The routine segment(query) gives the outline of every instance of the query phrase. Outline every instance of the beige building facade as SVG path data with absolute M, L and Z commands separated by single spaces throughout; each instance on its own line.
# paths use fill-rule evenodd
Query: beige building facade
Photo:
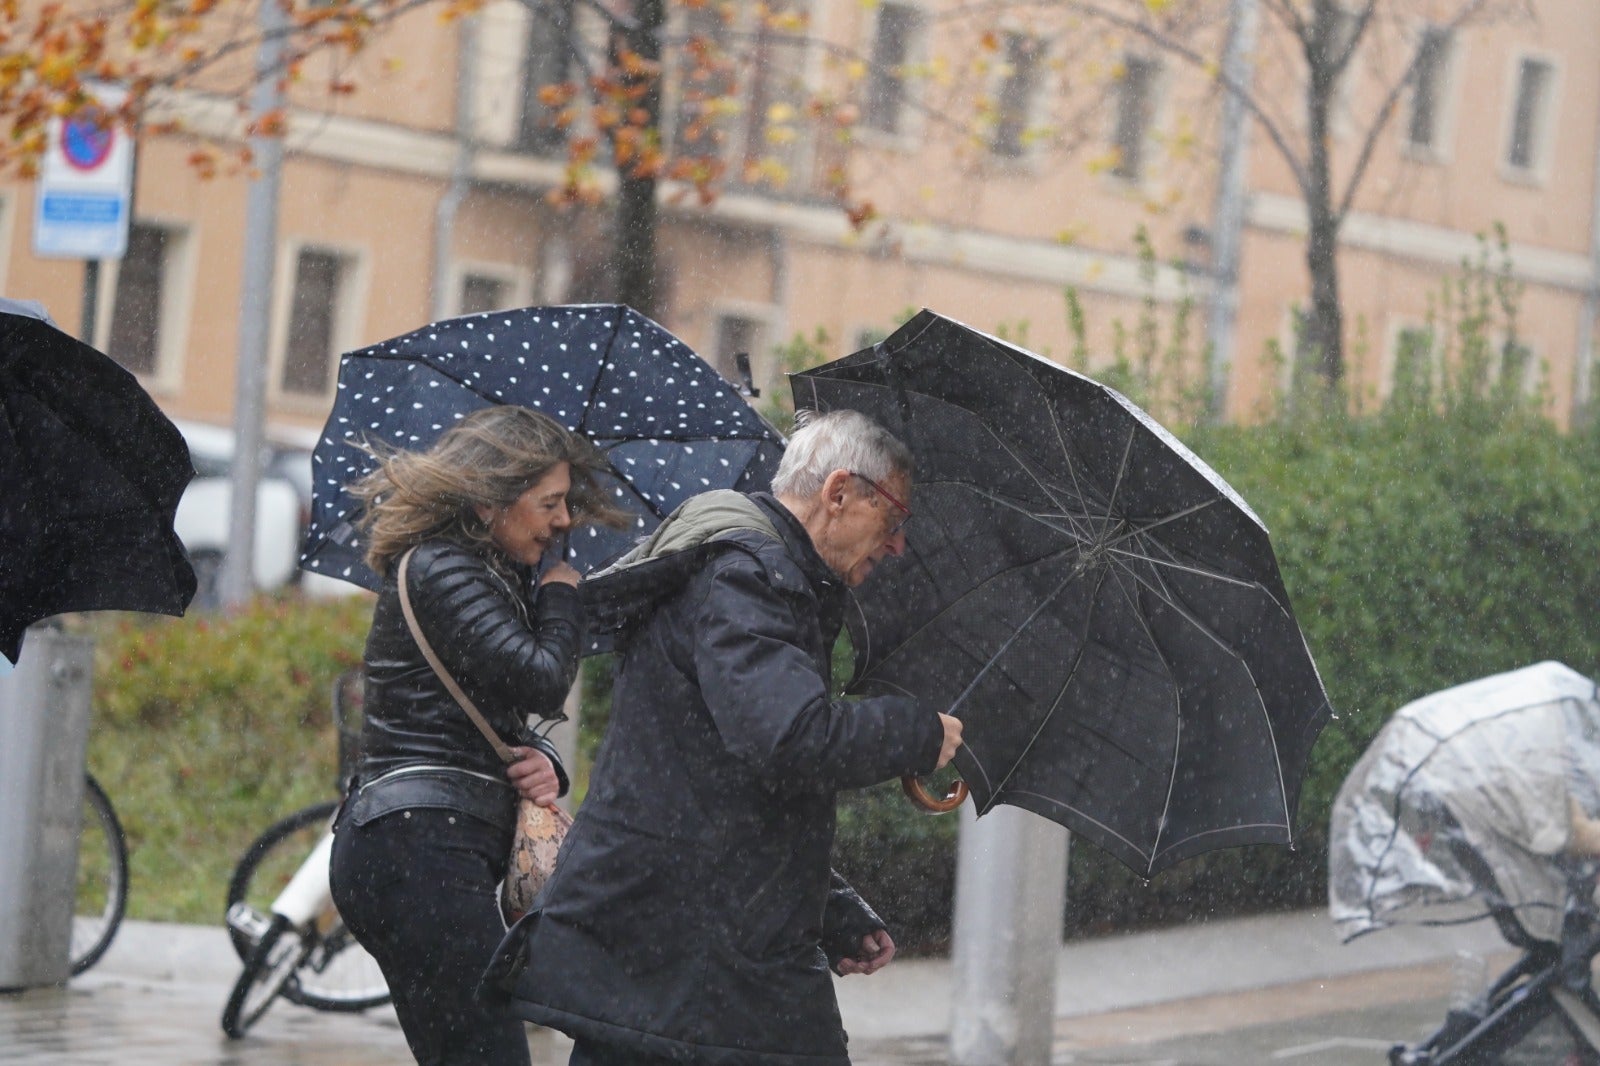
M 1133 41 L 1119 57 L 1115 87 L 1069 127 L 1051 118 L 1073 89 L 1075 62 L 1047 62 L 1048 25 L 1019 20 L 1001 35 L 987 73 L 988 119 L 953 130 L 936 81 L 862 76 L 852 89 L 862 114 L 848 155 L 824 131 L 804 130 L 789 143 L 766 134 L 772 101 L 729 128 L 730 174 L 778 144 L 791 180 L 780 190 L 734 180 L 710 206 L 665 188 L 660 236 L 663 323 L 727 372 L 734 351 L 752 351 L 760 386 L 782 390 L 777 344 L 822 330 L 830 356 L 882 337 L 907 311 L 926 306 L 1068 362 L 1077 348 L 1064 293 L 1071 287 L 1083 308 L 1089 372 L 1104 366 L 1149 301 L 1169 319 L 1186 299 L 1204 328 L 1215 200 L 1215 124 L 1197 120 L 1187 153 L 1176 134 L 1216 101 L 1208 79 Z M 564 157 L 550 147 L 530 86 L 549 76 L 550 41 L 519 2 L 499 0 L 467 23 L 445 25 L 429 10 L 410 16 L 354 61 L 360 90 L 330 112 L 307 97 L 293 109 L 282 176 L 268 368 L 269 423 L 317 428 L 331 405 L 338 353 L 406 331 L 442 315 L 534 303 L 607 300 L 609 268 L 604 209 L 558 209 L 546 195 L 562 181 Z M 1563 423 L 1590 402 L 1600 283 L 1600 7 L 1591 0 L 1538 0 L 1539 19 L 1444 33 L 1398 103 L 1342 230 L 1341 277 L 1352 385 L 1379 402 L 1391 386 L 1397 354 L 1424 327 L 1443 281 L 1480 250 L 1479 236 L 1503 225 L 1521 294 L 1517 339 L 1529 358 L 1526 384 Z M 234 101 L 193 91 L 167 98 L 189 133 L 148 138 L 140 149 L 129 256 L 101 265 L 94 342 L 136 372 L 171 415 L 227 423 L 235 398 L 247 180 L 235 173 L 202 180 L 189 157 L 210 140 L 237 144 L 241 121 Z M 1253 418 L 1284 388 L 1286 370 L 1267 356 L 1273 342 L 1293 356 L 1296 313 L 1306 305 L 1305 212 L 1292 174 L 1258 131 L 1246 142 L 1236 343 L 1227 354 L 1225 414 Z M 838 47 L 792 48 L 772 78 L 838 79 L 826 57 L 848 49 L 906 69 L 961 47 L 939 15 L 944 0 L 814 0 L 809 33 Z M 0 293 L 44 302 L 63 326 L 79 332 L 85 270 L 82 263 L 31 254 L 32 184 L 0 186 Z M 856 231 L 825 192 L 823 175 L 840 164 L 879 218 Z M 1291 131 L 1299 85 L 1273 83 L 1264 58 L 1253 76 L 1258 97 L 1278 104 Z M 1355 120 L 1332 135 L 1336 174 L 1352 167 L 1361 129 Z M 1351 115 L 1382 102 L 1356 69 L 1348 92 Z M 1133 235 L 1143 225 L 1164 264 L 1142 271 Z M 1197 378 L 1209 357 L 1200 336 L 1187 349 Z M 684 114 L 682 86 L 668 85 L 668 115 Z M 1285 46 L 1263 25 L 1260 55 Z

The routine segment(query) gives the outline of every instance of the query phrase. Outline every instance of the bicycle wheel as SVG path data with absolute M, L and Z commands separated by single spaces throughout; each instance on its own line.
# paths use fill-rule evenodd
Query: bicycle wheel
M 71 974 L 77 977 L 92 966 L 106 953 L 125 913 L 128 889 L 128 861 L 125 835 L 106 794 L 92 775 L 86 775 L 78 849 L 75 903 L 69 952 Z
M 222 1014 L 221 1025 L 231 1039 L 241 1038 L 264 1014 L 278 996 L 294 978 L 295 972 L 310 952 L 310 944 L 289 926 L 288 918 L 276 915 L 255 946 L 231 992 Z
M 271 826 L 249 847 L 230 878 L 227 893 L 228 926 L 231 942 L 242 960 L 247 959 L 272 921 L 271 905 L 321 838 L 338 804 L 329 802 L 306 807 Z M 305 963 L 281 991 L 292 1002 L 324 1011 L 361 1011 L 387 1003 L 390 997 L 385 980 L 375 960 L 351 936 L 333 911 L 317 922 Z

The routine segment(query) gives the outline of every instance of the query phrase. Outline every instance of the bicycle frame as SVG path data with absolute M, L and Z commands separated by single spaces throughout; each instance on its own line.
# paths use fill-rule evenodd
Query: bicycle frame
M 270 924 L 269 915 L 281 915 L 289 926 L 303 936 L 314 934 L 318 937 L 328 932 L 338 920 L 331 893 L 330 864 L 334 837 L 331 827 L 324 832 L 316 845 L 272 903 L 265 916 L 242 901 L 229 906 L 226 917 L 227 924 L 253 941 L 259 940 Z
M 332 899 L 330 863 L 334 839 L 330 823 L 339 805 L 331 801 L 306 807 L 273 824 L 245 851 L 229 882 L 226 919 L 231 941 L 244 966 L 223 1010 L 221 1025 L 230 1038 L 241 1038 L 280 996 L 302 1006 L 324 1011 L 361 1011 L 389 1001 L 389 993 L 378 966 L 345 929 Z M 332 703 L 340 740 L 339 793 L 346 792 L 359 742 L 360 674 L 348 671 L 335 682 Z M 263 896 L 287 874 L 287 880 L 268 904 Z M 260 891 L 253 906 L 251 887 L 259 882 Z M 304 852 L 313 832 L 317 841 Z
M 294 927 L 303 931 L 308 930 L 332 908 L 329 865 L 334 838 L 331 829 L 324 833 L 316 846 L 272 904 L 272 912 L 284 916 Z

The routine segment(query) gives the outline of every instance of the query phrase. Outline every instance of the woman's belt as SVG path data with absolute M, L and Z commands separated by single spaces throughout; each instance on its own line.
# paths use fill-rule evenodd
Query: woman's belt
M 473 772 L 445 767 L 406 767 L 386 774 L 361 786 L 349 800 L 344 816 L 359 827 L 387 814 L 403 809 L 444 809 L 470 816 L 500 829 L 509 831 L 515 823 L 516 793 L 509 782 L 501 782 Z

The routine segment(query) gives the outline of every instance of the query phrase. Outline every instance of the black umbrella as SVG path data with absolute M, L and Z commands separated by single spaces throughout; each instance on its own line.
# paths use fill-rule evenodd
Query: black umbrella
M 184 439 L 135 379 L 112 360 L 37 317 L 0 311 L 0 484 L 5 485 L 0 512 L 0 652 L 15 662 L 26 626 L 47 616 L 74 611 L 118 609 L 181 615 L 196 591 L 196 578 L 172 526 L 179 498 L 194 472 Z
M 610 460 L 609 487 L 618 505 L 636 517 L 632 532 L 585 526 L 570 542 L 568 562 L 584 572 L 623 551 L 688 497 L 713 488 L 765 489 L 782 453 L 782 438 L 747 403 L 736 388 L 663 327 L 624 305 L 575 305 L 488 312 L 444 321 L 343 356 L 335 404 L 313 456 L 313 510 L 301 566 L 376 590 L 381 584 L 365 564 L 356 526 L 361 507 L 347 487 L 375 465 L 358 442 L 406 450 L 426 449 L 450 424 L 474 410 L 499 403 L 535 408 L 589 437 Z
M 925 310 L 879 345 L 792 378 L 797 407 L 860 409 L 900 435 L 916 454 L 917 476 L 907 554 L 882 566 L 858 591 L 849 624 L 857 655 L 852 692 L 904 691 L 964 719 L 966 744 L 955 760 L 982 813 L 1004 801 L 1066 824 L 1145 876 L 1208 849 L 1255 843 L 1289 843 L 1307 755 L 1331 708 L 1288 601 L 1263 523 L 1222 478 L 1120 393 L 1012 345 Z

